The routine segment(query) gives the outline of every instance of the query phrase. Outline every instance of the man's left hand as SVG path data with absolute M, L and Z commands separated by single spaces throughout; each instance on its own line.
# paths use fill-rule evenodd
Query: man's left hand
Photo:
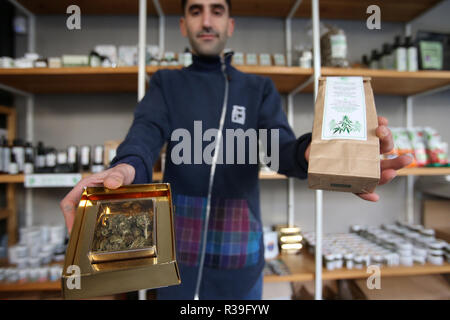
M 396 171 L 403 168 L 407 166 L 412 162 L 412 158 L 406 155 L 402 155 L 394 159 L 382 160 L 380 164 L 381 170 L 379 185 L 383 185 L 388 183 L 396 177 L 397 173 Z M 388 122 L 387 118 L 382 117 L 378 117 L 378 127 L 376 130 L 376 134 L 380 140 L 380 154 L 385 154 L 390 152 L 394 148 L 394 144 L 392 135 L 391 131 L 387 128 Z M 357 194 L 357 196 L 365 200 L 373 202 L 377 202 L 380 198 L 378 194 L 374 193 L 366 193 L 364 194 Z M 307 161 L 309 161 L 310 145 L 305 152 L 305 157 Z

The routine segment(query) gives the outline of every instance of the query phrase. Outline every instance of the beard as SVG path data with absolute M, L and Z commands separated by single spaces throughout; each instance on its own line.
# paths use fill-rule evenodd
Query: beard
M 210 57 L 213 56 L 217 56 L 221 54 L 225 48 L 228 38 L 226 32 L 222 34 L 214 30 L 210 29 L 205 29 L 195 34 L 188 32 L 189 36 L 189 41 L 192 48 L 195 54 L 202 56 L 206 56 Z M 206 35 L 209 36 L 213 36 L 214 38 L 210 40 L 203 40 L 201 37 Z

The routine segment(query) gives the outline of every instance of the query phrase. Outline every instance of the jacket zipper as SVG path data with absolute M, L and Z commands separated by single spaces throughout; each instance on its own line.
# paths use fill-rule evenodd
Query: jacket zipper
M 228 102 L 229 84 L 228 75 L 227 77 L 225 58 L 221 56 L 221 67 L 222 73 L 224 77 L 225 82 L 224 99 L 222 107 L 222 111 L 220 120 L 219 125 L 219 129 L 215 148 L 211 166 L 207 200 L 206 213 L 203 230 L 201 253 L 200 257 L 199 268 L 194 299 L 199 301 L 199 293 L 202 277 L 205 255 L 207 236 L 208 228 L 211 206 L 211 201 L 212 191 L 216 167 L 217 162 L 220 151 L 221 142 L 223 134 L 223 130 Z

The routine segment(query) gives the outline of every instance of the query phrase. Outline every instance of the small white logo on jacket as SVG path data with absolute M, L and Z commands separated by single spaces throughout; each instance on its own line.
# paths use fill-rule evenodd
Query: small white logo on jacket
M 234 105 L 233 108 L 231 117 L 231 121 L 234 123 L 237 123 L 243 125 L 245 124 L 246 112 L 246 108 L 242 106 L 240 106 Z

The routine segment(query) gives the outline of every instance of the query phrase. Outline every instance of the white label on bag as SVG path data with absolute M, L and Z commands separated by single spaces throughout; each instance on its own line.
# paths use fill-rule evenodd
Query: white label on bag
M 330 36 L 331 48 L 331 57 L 334 58 L 338 58 L 345 59 L 347 55 L 347 46 L 346 37 L 345 35 L 341 35 L 337 34 L 339 35 L 332 35 Z
M 360 140 L 367 141 L 366 108 L 363 81 L 362 77 L 327 77 L 326 84 L 326 91 L 324 103 L 324 110 L 322 126 L 322 140 L 348 139 L 349 140 Z

